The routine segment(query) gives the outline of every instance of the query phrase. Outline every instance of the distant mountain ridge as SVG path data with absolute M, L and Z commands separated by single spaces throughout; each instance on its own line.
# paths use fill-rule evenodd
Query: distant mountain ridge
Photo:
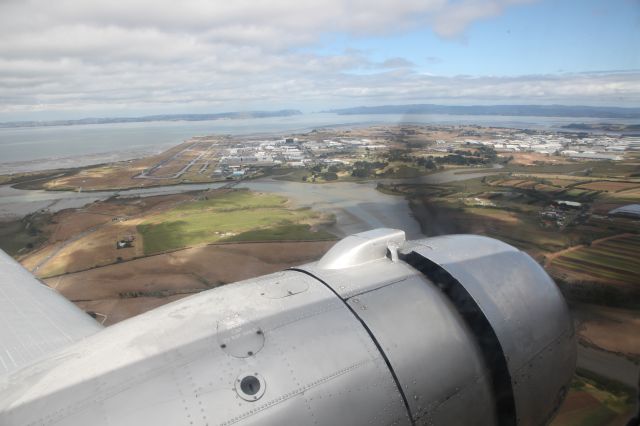
M 611 118 L 640 119 L 640 108 L 578 106 L 556 105 L 490 105 L 456 106 L 429 104 L 410 104 L 408 105 L 388 105 L 368 107 L 364 106 L 329 110 L 321 112 L 343 115 L 370 114 L 434 114 L 457 115 L 490 115 L 513 116 L 537 116 L 560 117 L 578 117 Z
M 209 114 L 175 114 L 155 115 L 136 117 L 89 118 L 70 120 L 32 121 L 22 121 L 6 122 L 0 123 L 0 128 L 29 127 L 62 126 L 76 125 L 99 124 L 124 123 L 146 122 L 159 121 L 203 121 L 225 119 L 260 118 L 283 117 L 303 114 L 298 110 L 285 109 L 276 111 L 256 111 L 234 112 L 228 112 Z

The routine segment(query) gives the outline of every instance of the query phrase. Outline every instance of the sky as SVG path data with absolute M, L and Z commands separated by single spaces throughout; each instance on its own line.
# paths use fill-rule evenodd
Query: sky
M 103 116 L 129 116 L 171 113 L 197 113 L 294 108 L 307 112 L 350 106 L 425 103 L 465 105 L 476 104 L 542 104 L 640 106 L 640 0 L 223 0 L 113 0 L 0 0 L 0 121 L 61 119 Z

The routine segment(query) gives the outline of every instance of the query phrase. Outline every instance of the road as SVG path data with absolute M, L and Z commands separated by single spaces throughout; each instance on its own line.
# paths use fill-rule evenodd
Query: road
M 587 347 L 580 344 L 578 346 L 578 359 L 577 366 L 607 378 L 617 381 L 633 388 L 638 387 L 638 379 L 640 372 L 640 367 L 627 359 L 608 352 Z

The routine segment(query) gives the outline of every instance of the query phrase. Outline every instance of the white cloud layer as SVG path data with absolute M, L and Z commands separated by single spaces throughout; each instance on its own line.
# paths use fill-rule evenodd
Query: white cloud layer
M 117 1 L 72 0 L 0 0 L 0 115 L 7 117 L 38 111 L 168 111 L 172 108 L 226 110 L 242 108 L 325 107 L 386 102 L 550 102 L 639 104 L 640 96 L 638 73 L 568 74 L 548 76 L 492 77 L 441 77 L 419 73 L 408 59 L 396 57 L 375 64 L 357 50 L 328 56 L 311 53 L 325 34 L 346 33 L 359 36 L 385 35 L 428 26 L 443 38 L 457 37 L 474 21 L 498 15 L 507 7 L 528 0 L 334 0 L 312 1 L 288 0 L 139 0 Z

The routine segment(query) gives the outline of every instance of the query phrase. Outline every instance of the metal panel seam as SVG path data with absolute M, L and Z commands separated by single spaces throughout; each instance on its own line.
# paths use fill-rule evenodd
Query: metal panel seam
M 506 426 L 516 425 L 518 423 L 511 375 L 503 348 L 491 324 L 478 304 L 461 283 L 442 266 L 432 261 L 416 251 L 400 254 L 400 259 L 414 268 L 439 287 L 446 296 L 454 305 L 474 334 L 488 369 L 491 373 L 492 383 L 496 405 L 496 413 L 499 425 Z
M 402 398 L 404 404 L 407 411 L 407 415 L 412 426 L 415 426 L 415 422 L 407 399 L 399 380 L 388 358 L 383 349 L 371 330 L 352 307 L 327 283 L 321 279 L 306 270 L 295 268 L 290 268 L 289 270 L 300 272 L 316 279 L 328 288 L 338 299 L 342 301 L 349 310 L 360 323 L 363 327 L 378 350 L 384 361 L 385 362 L 390 373 Z

